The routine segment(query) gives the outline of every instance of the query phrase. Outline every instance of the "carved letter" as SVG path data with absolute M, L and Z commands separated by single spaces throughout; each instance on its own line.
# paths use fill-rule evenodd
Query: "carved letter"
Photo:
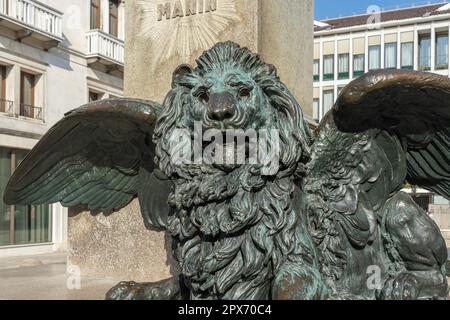
M 243 130 L 235 130 L 233 135 L 237 138 L 236 153 L 237 151 L 236 158 L 236 164 L 242 165 L 246 164 L 246 141 L 248 141 L 248 164 L 258 164 L 258 157 L 257 153 L 258 147 L 258 136 L 256 130 L 250 129 L 245 131 Z M 228 140 L 228 134 L 227 137 Z
M 259 142 L 258 140 L 259 148 L 258 152 L 259 156 L 259 163 L 263 166 L 261 169 L 261 175 L 266 176 L 272 176 L 277 174 L 279 169 L 280 163 L 280 142 L 279 131 L 272 129 L 268 130 L 260 130 L 259 135 Z
M 170 156 L 171 164 L 175 166 L 180 166 L 190 164 L 192 163 L 192 145 L 191 136 L 190 132 L 186 129 L 175 129 L 170 137 L 170 150 L 169 152 Z
M 194 164 L 199 165 L 203 164 L 203 149 L 202 151 L 203 145 L 203 137 L 202 122 L 196 121 L 194 123 Z
M 205 164 L 211 165 L 213 164 L 220 165 L 224 165 L 224 155 L 225 157 L 224 149 L 224 145 L 223 136 L 221 131 L 216 129 L 208 129 L 204 134 L 203 138 L 204 142 L 211 142 L 204 150 L 203 159 Z
M 81 271 L 79 266 L 73 265 L 71 265 L 67 267 L 67 273 L 71 275 L 66 280 L 67 289 L 72 290 L 80 290 L 81 288 Z
M 186 0 L 186 9 L 185 16 L 195 15 L 197 12 L 197 5 L 196 7 L 197 0 Z
M 381 13 L 382 9 L 379 6 L 375 5 L 370 5 L 367 10 L 367 14 L 370 14 L 370 16 L 367 21 L 368 29 L 371 30 L 380 29 L 381 17 Z
M 369 276 L 366 283 L 367 283 L 367 288 L 370 290 L 380 290 L 382 289 L 381 278 L 381 268 L 378 266 L 369 266 L 367 269 L 367 275 L 369 275 Z
M 170 19 L 170 11 L 171 7 L 170 3 L 165 3 L 167 4 L 159 4 L 158 7 L 158 16 L 157 20 L 160 21 L 161 21 L 163 16 L 167 17 L 166 18 L 166 19 Z
M 217 9 L 217 0 L 205 0 L 205 12 L 209 12 L 216 11 Z
M 174 8 L 172 16 L 172 18 L 183 17 L 184 17 L 182 3 L 181 5 L 181 1 L 177 0 L 174 4 Z

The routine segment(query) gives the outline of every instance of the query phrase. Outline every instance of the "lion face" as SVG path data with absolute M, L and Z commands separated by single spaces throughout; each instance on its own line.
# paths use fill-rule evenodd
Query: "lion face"
M 214 69 L 204 74 L 194 74 L 191 80 L 191 86 L 188 96 L 190 103 L 185 115 L 190 121 L 189 125 L 192 125 L 192 121 L 201 122 L 204 129 L 215 129 L 223 131 L 235 129 L 244 130 L 252 129 L 255 130 L 268 127 L 274 119 L 274 111 L 266 101 L 263 91 L 247 71 L 229 69 L 223 70 Z

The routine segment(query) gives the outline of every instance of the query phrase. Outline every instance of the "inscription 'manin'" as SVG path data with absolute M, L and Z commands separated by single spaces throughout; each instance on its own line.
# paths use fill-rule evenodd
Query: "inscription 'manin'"
M 217 0 L 184 0 L 184 7 L 181 0 L 177 0 L 172 3 L 168 2 L 163 4 L 159 4 L 157 8 L 157 20 L 159 21 L 163 20 L 163 16 L 167 19 L 173 19 L 175 18 L 189 16 L 197 14 L 202 14 L 212 12 L 217 10 Z
M 190 60 L 194 53 L 197 54 L 211 47 L 216 43 L 223 39 L 222 34 L 229 30 L 241 20 L 236 8 L 236 0 L 135 0 L 139 7 L 140 19 L 139 35 L 143 40 L 148 39 L 151 44 L 150 48 L 152 57 L 152 64 L 149 68 L 154 71 L 164 62 L 175 57 L 179 57 L 186 62 Z

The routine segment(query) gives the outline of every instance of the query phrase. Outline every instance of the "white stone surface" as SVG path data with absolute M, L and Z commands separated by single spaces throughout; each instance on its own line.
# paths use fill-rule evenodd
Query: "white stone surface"
M 21 42 L 15 40 L 14 32 L 2 25 L 0 29 L 0 64 L 6 66 L 7 70 L 6 89 L 6 99 L 14 103 L 14 116 L 4 113 L 0 113 L 0 147 L 30 150 L 47 131 L 69 111 L 87 103 L 89 90 L 93 90 L 100 93 L 100 98 L 123 95 L 123 74 L 117 73 L 107 73 L 101 68 L 93 67 L 88 64 L 86 34 L 90 29 L 90 1 L 82 0 L 40 0 L 40 2 L 62 14 L 61 26 L 62 42 L 56 47 L 45 50 L 39 45 L 26 38 Z M 55 204 L 52 208 L 53 231 L 53 242 L 49 245 L 37 246 L 0 248 L 0 256 L 10 255 L 25 254 L 32 252 L 41 253 L 47 250 L 61 250 L 66 247 L 67 233 L 67 210 Z M 37 80 L 35 91 L 35 106 L 43 109 L 43 120 L 31 119 L 17 116 L 20 112 L 20 71 L 36 74 Z M 122 4 L 119 8 L 119 36 L 117 41 L 123 42 L 124 32 L 124 9 Z M 100 32 L 108 32 L 107 16 L 103 15 Z M 102 0 L 102 7 L 106 14 L 108 9 L 108 0 Z

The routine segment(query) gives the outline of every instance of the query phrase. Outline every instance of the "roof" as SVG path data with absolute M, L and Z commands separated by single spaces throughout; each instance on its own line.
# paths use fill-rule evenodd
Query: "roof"
M 380 23 L 385 22 L 403 20 L 443 14 L 450 13 L 450 5 L 441 3 L 440 4 L 436 4 L 404 9 L 400 9 L 389 11 L 380 12 Z M 370 14 L 363 15 L 353 16 L 333 19 L 323 20 L 319 23 L 315 23 L 314 31 L 318 31 L 338 29 L 359 26 L 367 25 L 370 18 L 374 15 Z

